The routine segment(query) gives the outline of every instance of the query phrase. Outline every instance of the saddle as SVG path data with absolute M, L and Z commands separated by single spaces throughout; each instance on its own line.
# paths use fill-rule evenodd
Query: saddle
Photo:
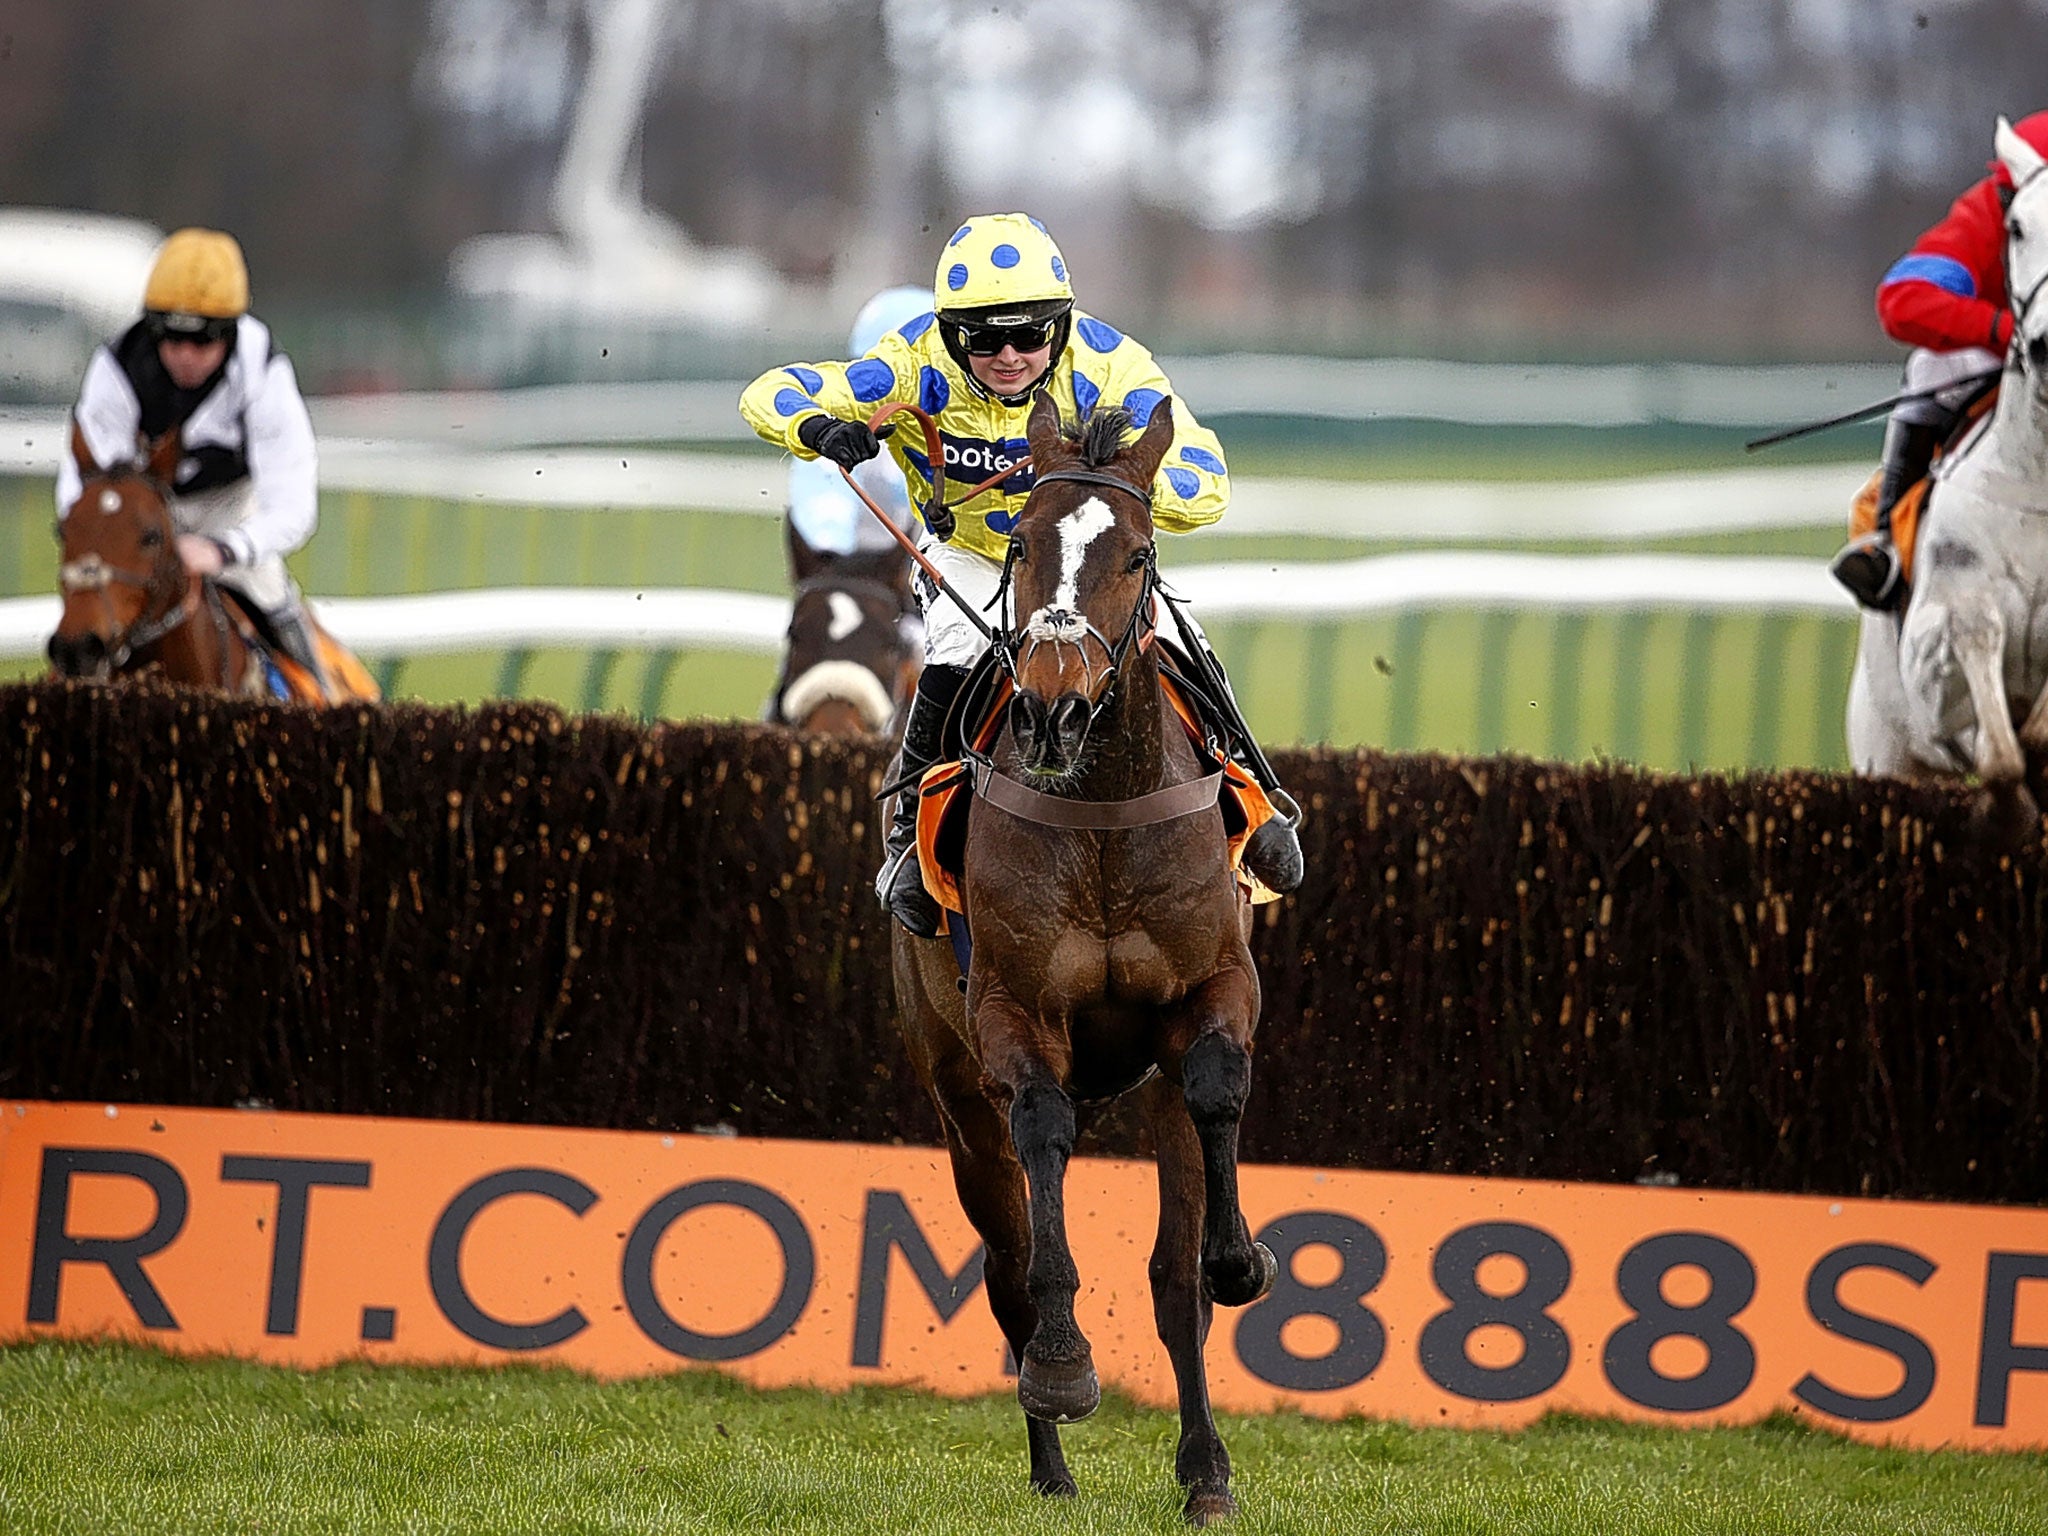
M 952 917 L 965 911 L 961 893 L 968 817 L 978 763 L 985 768 L 1015 690 L 993 652 L 983 656 L 961 688 L 945 724 L 941 759 L 924 773 L 918 792 L 917 853 L 925 887 L 941 908 L 949 937 L 957 926 Z M 1219 792 L 1232 874 L 1241 892 L 1255 905 L 1280 899 L 1243 867 L 1242 854 L 1251 833 L 1277 813 L 1261 786 L 1224 748 L 1228 735 L 1221 712 L 1193 679 L 1194 669 L 1176 643 L 1157 637 L 1162 680 L 1169 701 L 1208 772 L 1223 774 Z

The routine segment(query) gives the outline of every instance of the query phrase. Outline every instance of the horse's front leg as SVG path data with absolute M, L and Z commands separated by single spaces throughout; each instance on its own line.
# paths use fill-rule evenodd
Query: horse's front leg
M 1010 1136 L 1028 1182 L 1031 1253 L 1025 1282 L 1036 1323 L 1019 1363 L 1018 1401 L 1028 1415 L 1054 1423 L 1087 1418 L 1099 1406 L 1100 1388 L 1089 1345 L 1073 1312 L 1079 1281 L 1064 1223 L 1064 1181 L 1076 1137 L 1075 1105 L 1062 1085 L 1062 1066 L 1043 1027 L 1007 995 L 981 995 L 973 1003 L 984 1068 L 1010 1092 Z
M 1176 1035 L 1189 1041 L 1176 1063 L 1183 1099 L 1201 1147 L 1205 1193 L 1201 1272 L 1209 1295 L 1222 1306 L 1244 1306 L 1267 1294 L 1277 1277 L 1277 1264 L 1270 1250 L 1252 1241 L 1239 1204 L 1237 1143 L 1242 1113 L 1249 1094 L 1251 1071 L 1249 1043 L 1259 1006 L 1256 982 L 1248 967 L 1228 967 L 1195 990 L 1187 1000 L 1184 1026 Z
M 1919 686 L 1920 705 L 1933 713 L 1933 737 L 1956 737 L 1974 725 L 1971 765 L 1985 789 L 1980 816 L 2004 836 L 2019 836 L 2036 824 L 2040 814 L 2024 782 L 2025 758 L 2013 721 L 2004 681 L 2005 620 L 1993 592 L 1966 594 L 1968 601 L 1920 601 L 1909 613 L 1904 638 L 1904 670 Z M 1960 697 L 1953 683 L 1962 684 Z
M 1200 1254 L 1205 1206 L 1204 1156 L 1180 1093 L 1163 1074 L 1141 1089 L 1143 1108 L 1154 1139 L 1160 1202 L 1159 1229 L 1148 1267 L 1157 1332 L 1168 1353 L 1176 1383 L 1181 1427 L 1175 1462 L 1176 1478 L 1187 1491 L 1184 1513 L 1197 1526 L 1237 1512 L 1229 1487 L 1231 1461 L 1212 1417 L 1203 1352 L 1213 1310 L 1200 1278 Z

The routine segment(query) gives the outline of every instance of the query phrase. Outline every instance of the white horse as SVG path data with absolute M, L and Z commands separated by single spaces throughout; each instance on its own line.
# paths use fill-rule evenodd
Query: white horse
M 1919 529 L 1912 596 L 1903 616 L 1865 612 L 1847 715 L 1848 746 L 1857 773 L 1912 777 L 1976 775 L 1999 810 L 2030 826 L 2039 813 L 2025 782 L 2029 757 L 2048 753 L 2048 302 L 2041 302 L 2048 266 L 2048 162 L 1999 118 L 1994 147 L 2015 183 L 2007 219 L 2007 277 L 2015 328 L 1994 413 L 1941 464 Z

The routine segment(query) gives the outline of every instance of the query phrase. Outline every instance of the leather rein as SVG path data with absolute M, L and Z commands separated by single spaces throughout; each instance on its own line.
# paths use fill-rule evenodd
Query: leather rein
M 1059 829 L 1097 831 L 1124 830 L 1162 823 L 1206 810 L 1216 803 L 1226 775 L 1221 767 L 1207 776 L 1127 799 L 1105 801 L 1076 799 L 1043 793 L 1000 771 L 989 754 L 968 752 L 976 795 L 1017 819 Z M 1016 545 L 1012 540 L 997 595 L 1004 623 L 994 643 L 999 665 L 1014 687 L 1018 681 L 1017 669 L 1043 644 L 1073 644 L 1084 652 L 1091 639 L 1104 652 L 1106 683 L 1090 704 L 1084 737 L 1114 700 L 1129 655 L 1148 648 L 1157 631 L 1152 616 L 1159 587 L 1156 540 L 1146 546 L 1140 591 L 1126 626 L 1114 643 L 1082 615 L 1059 615 L 1068 621 L 1055 632 L 1036 633 L 1037 625 L 1016 626 L 1010 608 Z M 1033 487 L 1060 481 L 1099 486 L 1132 496 L 1151 508 L 1151 493 L 1116 475 L 1076 466 L 1039 474 Z M 1085 626 L 1078 636 L 1070 633 L 1073 620 Z

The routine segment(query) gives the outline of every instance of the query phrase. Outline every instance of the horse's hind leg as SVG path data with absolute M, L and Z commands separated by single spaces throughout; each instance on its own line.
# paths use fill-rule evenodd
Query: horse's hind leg
M 1158 1334 L 1168 1353 L 1176 1381 L 1181 1428 L 1175 1463 L 1176 1478 L 1187 1491 L 1185 1513 L 1191 1523 L 1202 1524 L 1237 1511 L 1229 1486 L 1232 1465 L 1211 1414 L 1203 1352 L 1211 1317 L 1211 1304 L 1201 1284 L 1199 1265 L 1205 1200 L 1203 1151 L 1180 1096 L 1168 1080 L 1159 1076 L 1141 1092 L 1156 1148 L 1160 1206 L 1159 1230 L 1148 1268 Z
M 1200 1145 L 1206 1187 L 1201 1269 L 1208 1293 L 1219 1305 L 1243 1306 L 1266 1295 L 1277 1277 L 1277 1265 L 1271 1251 L 1251 1240 L 1239 1203 L 1237 1141 L 1242 1112 L 1249 1094 L 1251 1063 L 1248 1041 L 1256 1009 L 1255 983 L 1244 973 L 1232 968 L 1209 980 L 1190 997 L 1194 1037 L 1178 1064 L 1184 1102 Z
M 1000 1114 L 980 1085 L 979 1066 L 963 1055 L 934 1073 L 933 1084 L 945 1129 L 958 1197 L 964 1211 L 985 1243 L 984 1279 L 992 1312 L 1014 1356 L 1021 1361 L 1035 1330 L 1036 1314 L 1028 1292 L 1027 1274 L 1032 1248 L 1026 1181 Z M 1066 1463 L 1056 1422 L 1026 1414 L 1031 1485 L 1046 1495 L 1074 1495 L 1077 1487 Z

